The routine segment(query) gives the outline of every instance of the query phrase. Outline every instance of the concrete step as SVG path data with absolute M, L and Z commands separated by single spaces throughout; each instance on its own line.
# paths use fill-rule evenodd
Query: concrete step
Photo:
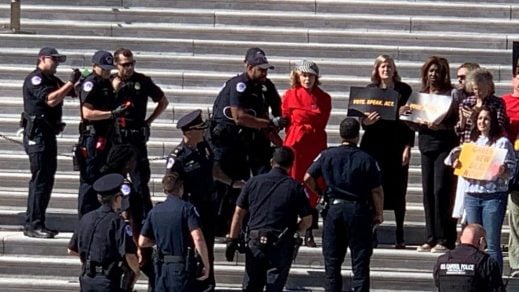
M 315 59 L 333 56 L 337 58 L 361 58 L 370 59 L 382 52 L 391 55 L 399 60 L 416 61 L 424 61 L 429 55 L 439 55 L 445 57 L 451 62 L 464 62 L 468 60 L 477 60 L 481 63 L 509 64 L 510 50 L 456 48 L 427 46 L 406 46 L 384 45 L 372 46 L 344 44 L 316 44 L 284 42 L 284 43 L 211 40 L 176 39 L 152 38 L 101 37 L 87 36 L 21 35 L 5 34 L 0 36 L 0 40 L 4 47 L 21 48 L 37 48 L 45 46 L 50 43 L 61 49 L 89 50 L 94 51 L 100 48 L 112 50 L 122 46 L 132 48 L 137 51 L 174 52 L 178 54 L 199 55 L 219 53 L 223 54 L 241 56 L 246 49 L 255 46 L 261 47 L 272 56 Z

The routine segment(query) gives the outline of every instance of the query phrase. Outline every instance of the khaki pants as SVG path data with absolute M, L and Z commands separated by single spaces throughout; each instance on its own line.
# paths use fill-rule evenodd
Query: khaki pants
M 508 205 L 509 221 L 510 226 L 509 247 L 509 251 L 508 251 L 510 267 L 513 269 L 519 269 L 519 192 L 513 191 L 509 197 Z

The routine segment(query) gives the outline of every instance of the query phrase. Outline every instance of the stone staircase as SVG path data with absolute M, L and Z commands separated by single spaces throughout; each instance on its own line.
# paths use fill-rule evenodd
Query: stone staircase
M 55 187 L 48 211 L 48 225 L 62 231 L 56 239 L 48 240 L 25 238 L 20 232 L 25 212 L 28 180 L 30 176 L 27 157 L 19 144 L 18 119 L 23 106 L 21 92 L 23 78 L 34 68 L 35 57 L 40 47 L 52 45 L 68 56 L 67 62 L 59 67 L 58 75 L 66 78 L 71 68 L 90 67 L 90 58 L 95 50 L 128 47 L 134 51 L 138 70 L 152 77 L 163 89 L 170 102 L 169 108 L 152 126 L 152 136 L 148 144 L 152 173 L 151 187 L 154 202 L 165 199 L 159 187 L 165 161 L 163 157 L 180 142 L 180 132 L 173 126 L 180 116 L 194 109 L 209 110 L 221 85 L 229 78 L 243 69 L 242 60 L 246 49 L 255 45 L 263 48 L 276 69 L 268 73 L 282 94 L 288 86 L 288 73 L 295 62 L 303 58 L 316 61 L 321 69 L 323 87 L 333 97 L 333 110 L 327 129 L 330 146 L 338 142 L 338 123 L 345 117 L 350 86 L 363 86 L 368 83 L 374 58 L 380 54 L 390 54 L 396 59 L 400 75 L 416 90 L 420 87 L 419 71 L 423 61 L 432 54 L 446 57 L 451 63 L 451 76 L 455 77 L 455 67 L 466 61 L 478 62 L 493 72 L 498 95 L 510 90 L 512 40 L 519 40 L 516 30 L 519 19 L 519 1 L 476 1 L 464 2 L 437 1 L 285 0 L 280 1 L 224 0 L 106 0 L 101 3 L 83 0 L 50 0 L 46 1 L 22 0 L 22 30 L 28 34 L 0 34 L 0 162 L 0 291 L 77 291 L 80 264 L 77 258 L 66 256 L 66 245 L 76 224 L 78 174 L 72 171 L 70 151 L 77 138 L 79 103 L 76 98 L 65 100 L 64 118 L 68 128 L 58 137 L 59 153 Z M 393 212 L 385 212 L 386 222 L 380 227 L 379 238 L 382 243 L 372 257 L 372 289 L 376 291 L 434 291 L 431 272 L 438 255 L 414 252 L 415 245 L 422 243 L 424 236 L 424 220 L 421 191 L 420 157 L 417 149 L 413 149 L 407 200 L 406 241 L 409 246 L 406 250 L 392 250 L 394 238 Z M 287 288 L 292 291 L 322 291 L 324 271 L 321 250 L 302 247 L 291 271 Z M 245 260 L 241 254 L 232 264 L 224 261 L 224 244 L 216 244 L 216 276 L 219 290 L 239 290 Z M 344 289 L 350 288 L 351 266 L 348 257 L 343 265 Z M 9 24 L 9 4 L 4 2 L 0 6 L 0 24 Z M 509 281 L 509 292 L 519 288 L 519 281 Z M 503 242 L 507 241 L 509 229 L 506 222 L 503 231 Z M 138 291 L 146 289 L 142 279 L 137 286 Z M 320 232 L 316 231 L 317 240 L 320 244 Z

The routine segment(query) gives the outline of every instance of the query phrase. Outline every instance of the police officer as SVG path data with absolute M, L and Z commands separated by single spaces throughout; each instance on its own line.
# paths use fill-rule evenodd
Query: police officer
M 94 292 L 105 291 L 120 291 L 121 277 L 122 273 L 121 266 L 124 260 L 134 273 L 134 283 L 137 279 L 139 274 L 139 265 L 136 253 L 136 246 L 133 240 L 132 230 L 115 211 L 121 208 L 122 194 L 121 188 L 124 182 L 124 177 L 119 174 L 108 174 L 100 178 L 94 183 L 93 188 L 97 193 L 102 206 L 82 217 L 77 228 L 70 241 L 68 247 L 68 254 L 79 255 L 82 265 L 82 272 L 79 278 L 81 291 L 90 291 Z
M 106 163 L 101 169 L 101 174 L 117 173 L 126 178 L 121 188 L 123 198 L 121 206 L 121 215 L 125 221 L 131 226 L 133 235 L 134 241 L 137 242 L 142 227 L 143 221 L 147 212 L 141 194 L 136 191 L 131 180 L 127 178 L 129 173 L 134 167 L 137 155 L 134 146 L 127 144 L 119 144 L 112 147 L 108 155 Z M 149 248 L 143 248 L 139 250 L 139 264 L 141 271 L 148 277 L 149 291 L 154 291 L 155 275 L 152 258 L 153 249 Z
M 209 128 L 209 141 L 213 150 L 216 175 L 223 173 L 234 181 L 247 180 L 251 173 L 249 155 L 252 151 L 251 144 L 257 135 L 264 135 L 263 131 L 270 133 L 277 128 L 285 127 L 287 120 L 280 117 L 269 119 L 263 98 L 263 82 L 266 78 L 268 69 L 273 69 L 264 55 L 258 53 L 247 56 L 245 72 L 228 80 L 214 102 Z M 220 199 L 222 203 L 222 207 L 220 211 L 221 225 L 225 225 L 232 215 L 235 200 L 238 194 L 227 187 L 219 185 L 218 190 Z M 228 230 L 228 226 L 224 226 L 223 230 Z
M 232 262 L 238 243 L 238 238 L 245 215 L 249 212 L 246 240 L 248 244 L 246 251 L 246 272 L 243 282 L 243 291 L 263 291 L 266 284 L 267 291 L 282 291 L 287 279 L 293 258 L 295 241 L 294 240 L 294 232 L 303 233 L 311 224 L 312 218 L 310 206 L 302 185 L 288 175 L 288 171 L 294 160 L 294 153 L 290 148 L 286 147 L 275 148 L 272 160 L 272 169 L 269 173 L 256 176 L 247 181 L 237 201 L 234 215 L 232 221 L 226 253 L 227 260 Z M 298 215 L 302 220 L 297 222 Z
M 313 191 L 319 194 L 323 193 L 318 187 L 316 180 L 322 176 L 327 187 L 324 193 L 329 202 L 329 208 L 324 218 L 323 239 L 323 253 L 325 260 L 325 291 L 342 291 L 341 266 L 349 246 L 351 253 L 354 291 L 369 291 L 369 266 L 372 253 L 372 224 L 379 224 L 383 222 L 383 191 L 381 185 L 381 174 L 374 158 L 357 148 L 360 126 L 359 122 L 352 118 L 345 118 L 340 125 L 340 135 L 343 143 L 339 146 L 326 149 L 316 158 L 305 175 L 304 180 L 307 186 Z
M 197 275 L 197 269 L 194 257 L 194 247 L 198 253 L 203 265 L 201 274 L 196 280 L 204 280 L 208 278 L 210 272 L 210 268 L 206 244 L 200 227 L 196 208 L 191 204 L 182 200 L 183 189 L 182 182 L 177 172 L 171 172 L 163 177 L 162 183 L 164 191 L 168 196 L 164 202 L 157 205 L 150 211 L 141 231 L 139 242 L 139 247 L 151 247 L 155 244 L 157 249 L 156 269 L 157 273 L 156 284 L 157 291 L 176 291 L 183 292 L 194 291 L 194 280 Z
M 78 199 L 78 213 L 80 217 L 88 212 L 96 209 L 99 205 L 92 188 L 93 182 L 100 177 L 100 169 L 104 164 L 111 146 L 110 138 L 113 133 L 114 123 L 114 119 L 123 115 L 126 111 L 126 107 L 123 105 L 116 107 L 114 90 L 109 79 L 111 69 L 115 68 L 113 64 L 113 57 L 110 52 L 102 51 L 97 51 L 92 58 L 93 67 L 92 74 L 88 75 L 80 85 L 79 93 L 80 101 L 80 109 L 81 119 L 79 144 L 82 150 L 83 160 L 80 170 L 80 183 Z
M 114 143 L 119 144 L 124 143 L 128 143 L 134 146 L 137 154 L 135 167 L 130 171 L 130 176 L 136 190 L 140 193 L 144 200 L 146 214 L 152 207 L 150 192 L 148 185 L 150 178 L 150 167 L 146 145 L 149 138 L 151 123 L 168 107 L 168 101 L 163 92 L 152 80 L 151 78 L 135 71 L 136 60 L 135 62 L 131 49 L 121 48 L 114 52 L 114 59 L 118 72 L 111 76 L 112 83 L 116 92 L 118 105 L 127 105 L 127 110 L 124 116 L 116 119 Z M 147 112 L 148 96 L 157 104 L 149 117 L 146 117 Z
M 45 47 L 39 51 L 36 68 L 25 78 L 23 86 L 24 110 L 22 117 L 22 125 L 24 129 L 23 143 L 25 151 L 29 155 L 30 167 L 32 176 L 29 185 L 24 235 L 31 237 L 44 238 L 53 238 L 58 231 L 48 229 L 45 224 L 45 214 L 49 203 L 54 181 L 54 177 L 57 167 L 57 144 L 56 135 L 63 131 L 65 125 L 62 121 L 62 110 L 64 97 L 73 93 L 73 86 L 80 77 L 80 72 L 76 69 L 70 74 L 70 78 L 66 83 L 55 76 L 58 65 L 66 61 L 66 56 L 59 54 L 55 48 Z
M 180 118 L 177 123 L 176 128 L 181 129 L 183 137 L 182 141 L 169 155 L 166 166 L 166 174 L 173 172 L 178 172 L 179 176 L 184 182 L 184 191 L 183 200 L 190 202 L 195 206 L 200 216 L 200 224 L 207 245 L 209 261 L 211 266 L 211 272 L 208 279 L 205 281 L 197 283 L 201 291 L 214 291 L 215 283 L 213 268 L 214 258 L 215 225 L 214 223 L 217 217 L 217 210 L 219 206 L 215 192 L 213 173 L 213 154 L 208 144 L 204 139 L 204 131 L 207 127 L 202 118 L 202 110 L 195 110 Z M 217 177 L 217 179 L 229 185 L 233 183 L 231 179 L 222 174 L 224 177 Z M 233 184 L 234 189 L 242 186 L 245 182 L 239 181 Z
M 468 224 L 463 230 L 460 239 L 461 244 L 454 249 L 440 256 L 438 259 L 433 272 L 435 284 L 438 288 L 440 292 L 456 291 L 457 292 L 470 291 L 474 292 L 481 291 L 506 291 L 503 283 L 500 269 L 497 262 L 484 252 L 486 245 L 486 233 L 484 228 L 478 224 Z
M 272 156 L 272 152 L 271 141 L 275 146 L 280 146 L 284 143 L 276 131 L 265 131 L 261 134 L 255 135 L 249 148 L 248 158 L 252 174 L 255 175 L 266 173 L 271 169 L 270 160 Z M 262 98 L 263 102 L 264 112 L 268 114 L 270 112 L 274 118 L 281 117 L 281 98 L 273 82 L 269 78 L 261 79 Z M 247 66 L 247 60 L 253 58 L 256 54 L 266 56 L 265 52 L 256 46 L 247 50 L 244 61 L 245 67 Z

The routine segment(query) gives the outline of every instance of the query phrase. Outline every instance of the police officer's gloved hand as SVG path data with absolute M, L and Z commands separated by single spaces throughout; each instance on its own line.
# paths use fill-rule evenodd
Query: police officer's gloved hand
M 122 116 L 126 113 L 127 107 L 126 109 L 126 105 L 122 104 L 124 105 L 120 105 L 115 109 L 111 111 L 112 117 L 113 118 L 117 118 Z
M 226 260 L 230 262 L 232 262 L 234 259 L 235 252 L 237 251 L 238 247 L 238 239 L 234 238 L 228 238 L 228 239 L 225 252 Z
M 80 69 L 74 68 L 69 77 L 69 81 L 73 84 L 74 84 L 79 80 L 81 76 L 81 72 L 78 70 Z
M 289 119 L 284 117 L 274 117 L 271 121 L 274 126 L 280 129 L 282 129 L 289 125 Z

